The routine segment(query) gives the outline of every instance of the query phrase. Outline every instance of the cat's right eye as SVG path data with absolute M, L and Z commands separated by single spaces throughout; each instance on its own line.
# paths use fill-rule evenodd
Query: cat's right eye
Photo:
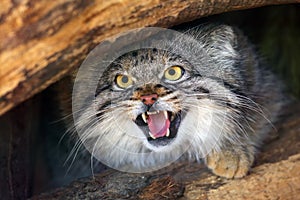
M 116 85 L 120 88 L 125 89 L 129 87 L 133 84 L 132 78 L 130 76 L 126 75 L 117 75 L 115 79 L 115 81 Z

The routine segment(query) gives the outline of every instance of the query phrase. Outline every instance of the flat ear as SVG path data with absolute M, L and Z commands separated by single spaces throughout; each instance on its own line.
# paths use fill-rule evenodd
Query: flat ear
M 236 58 L 237 54 L 236 50 L 235 52 L 235 48 L 237 45 L 237 37 L 235 29 L 233 27 L 225 25 L 207 25 L 209 26 L 200 27 L 200 34 L 198 34 L 198 38 L 197 39 L 203 44 L 204 48 L 210 56 L 218 58 Z

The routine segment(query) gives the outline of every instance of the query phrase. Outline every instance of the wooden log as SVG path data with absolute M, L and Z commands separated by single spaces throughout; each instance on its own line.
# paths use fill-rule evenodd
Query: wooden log
M 295 3 L 299 3 L 300 0 L 223 0 L 191 0 L 183 1 L 161 0 L 154 1 L 148 0 L 112 0 L 108 1 L 100 0 L 89 0 L 67 1 L 63 0 L 49 1 L 44 0 L 40 1 L 33 1 L 29 0 L 17 1 L 5 0 L 1 2 L 0 17 L 0 115 L 44 89 L 52 83 L 58 80 L 71 70 L 79 66 L 91 49 L 106 38 L 115 34 L 134 28 L 150 26 L 168 27 L 209 15 L 235 10 L 245 9 L 268 5 Z

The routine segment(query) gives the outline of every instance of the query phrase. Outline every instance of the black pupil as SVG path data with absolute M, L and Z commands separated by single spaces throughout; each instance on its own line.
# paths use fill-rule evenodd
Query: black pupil
M 127 76 L 123 76 L 121 80 L 122 80 L 123 83 L 127 83 L 128 81 L 128 77 Z
M 171 76 L 175 75 L 176 71 L 174 69 L 170 69 L 168 72 L 170 76 L 171 74 Z

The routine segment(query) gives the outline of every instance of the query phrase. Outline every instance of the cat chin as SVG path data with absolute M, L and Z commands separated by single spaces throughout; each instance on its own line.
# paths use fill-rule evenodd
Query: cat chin
M 168 152 L 172 151 L 172 150 L 174 147 L 175 146 L 174 143 L 176 143 L 177 138 L 173 138 L 171 142 L 170 141 L 167 145 L 161 146 L 156 146 L 150 143 L 149 142 L 148 140 L 144 140 L 143 145 L 144 143 L 145 148 L 146 148 L 154 152 Z

